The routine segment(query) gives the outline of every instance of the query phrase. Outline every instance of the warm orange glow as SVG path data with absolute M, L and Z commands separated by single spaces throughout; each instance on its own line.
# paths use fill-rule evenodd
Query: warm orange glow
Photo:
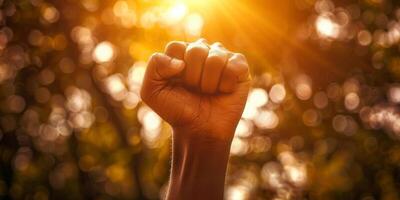
M 101 42 L 103 43 L 99 43 L 94 50 L 93 54 L 93 58 L 96 62 L 101 63 L 108 62 L 112 60 L 114 56 L 114 49 L 111 43 L 109 42 Z

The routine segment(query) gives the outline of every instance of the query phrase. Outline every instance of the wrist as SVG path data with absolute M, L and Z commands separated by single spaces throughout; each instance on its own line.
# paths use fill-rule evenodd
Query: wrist
M 202 135 L 207 133 L 195 133 L 177 129 L 174 129 L 173 140 L 172 165 L 170 185 L 168 195 L 168 199 L 195 199 L 196 195 L 201 193 L 217 195 L 218 196 L 209 196 L 209 199 L 222 199 L 227 165 L 229 157 L 230 145 L 230 141 L 215 140 L 205 137 Z
M 231 143 L 234 135 L 235 128 L 229 129 L 224 126 L 224 128 L 216 127 L 208 128 L 210 127 L 202 127 L 199 125 L 194 126 L 190 125 L 184 126 L 173 126 L 173 136 L 172 138 L 176 145 L 193 145 L 194 147 L 201 146 L 206 146 L 219 149 L 222 148 L 230 148 Z
M 200 164 L 210 164 L 216 163 L 215 167 L 220 167 L 226 165 L 227 161 L 228 161 L 231 143 L 231 140 L 220 140 L 213 137 L 209 137 L 208 133 L 193 130 L 191 131 L 185 130 L 187 129 L 174 128 L 174 133 L 172 139 L 172 144 L 173 164 L 179 165 L 187 168 L 190 167 L 192 162 L 196 162 L 208 160 L 209 161 L 214 161 L 211 163 L 210 162 L 204 163 L 197 163 Z

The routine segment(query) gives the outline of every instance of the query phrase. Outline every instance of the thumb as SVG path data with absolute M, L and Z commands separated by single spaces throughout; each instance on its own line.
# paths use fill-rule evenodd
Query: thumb
M 183 71 L 185 64 L 183 61 L 175 58 L 172 58 L 164 54 L 159 53 L 155 53 L 150 57 L 144 78 L 141 91 L 142 100 L 146 101 L 147 97 L 153 96 L 153 94 L 160 91 L 167 83 L 169 79 L 175 77 Z
M 150 57 L 148 65 L 145 76 L 145 81 L 157 81 L 155 82 L 163 81 L 167 81 L 167 79 L 171 78 L 177 75 L 183 70 L 184 66 L 184 62 L 181 60 L 174 58 L 172 58 L 164 54 L 159 53 L 155 53 Z

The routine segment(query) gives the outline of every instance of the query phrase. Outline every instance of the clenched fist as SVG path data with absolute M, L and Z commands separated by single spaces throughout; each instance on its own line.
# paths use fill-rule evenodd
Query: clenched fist
M 199 40 L 193 43 L 175 42 L 169 43 L 166 48 L 165 53 L 156 53 L 150 59 L 142 87 L 141 94 L 142 100 L 172 126 L 174 130 L 178 129 L 191 134 L 200 134 L 199 136 L 208 139 L 213 139 L 227 141 L 231 141 L 234 131 L 243 111 L 248 94 L 250 82 L 248 65 L 245 57 L 241 54 L 228 51 L 219 43 L 209 45 L 203 40 Z
M 141 94 L 142 100 L 172 126 L 173 132 L 172 165 L 170 183 L 166 198 L 170 200 L 191 199 L 206 199 L 215 200 L 223 199 L 224 181 L 229 154 L 229 150 L 236 126 L 242 114 L 248 94 L 250 83 L 249 71 L 247 61 L 243 55 L 226 50 L 220 43 L 209 45 L 203 39 L 193 43 L 175 42 L 168 44 L 164 53 L 156 53 L 150 59 L 142 87 Z

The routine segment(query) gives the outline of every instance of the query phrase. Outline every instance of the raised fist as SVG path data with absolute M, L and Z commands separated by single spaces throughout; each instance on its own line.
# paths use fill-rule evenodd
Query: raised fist
M 164 53 L 157 53 L 150 57 L 141 92 L 141 96 L 144 102 L 149 106 L 174 128 L 178 133 L 187 132 L 187 137 L 195 135 L 208 140 L 219 140 L 231 142 L 236 126 L 242 114 L 246 101 L 250 85 L 249 67 L 245 57 L 241 54 L 237 53 L 233 53 L 225 49 L 220 43 L 208 44 L 203 40 L 199 40 L 193 43 L 177 42 L 172 42 L 168 44 Z

